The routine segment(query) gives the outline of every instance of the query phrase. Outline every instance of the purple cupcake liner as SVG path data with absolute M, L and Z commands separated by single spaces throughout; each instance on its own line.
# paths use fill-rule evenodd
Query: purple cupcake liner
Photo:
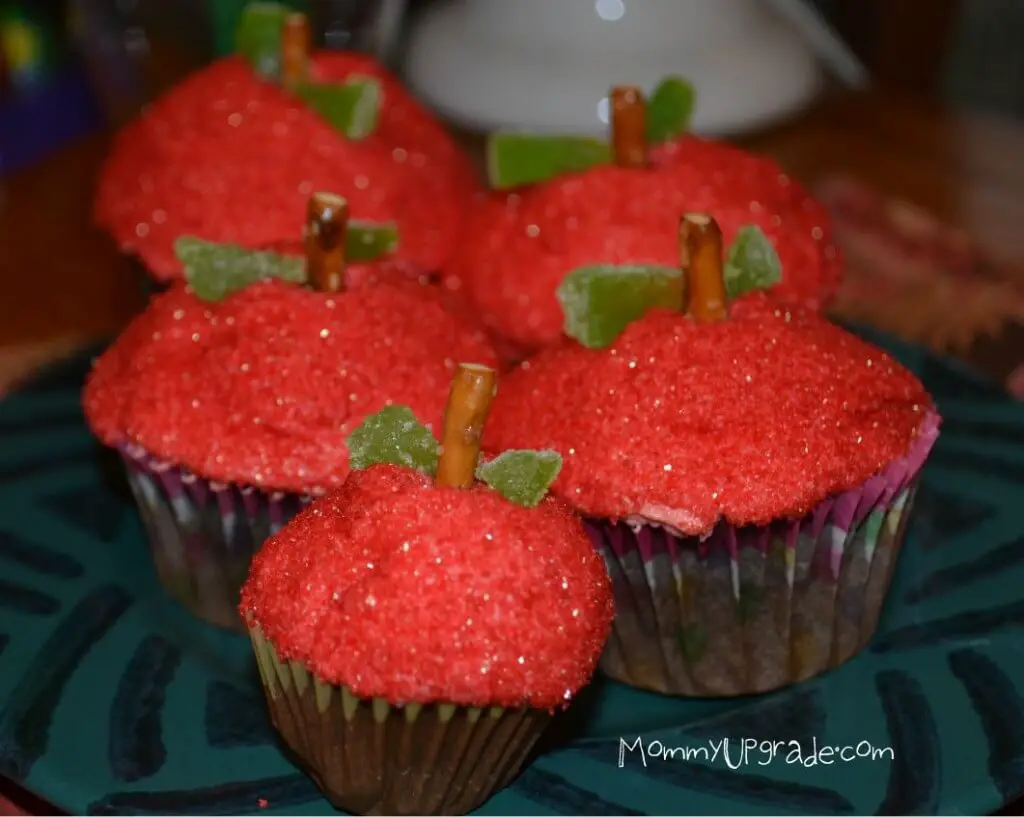
M 616 616 L 599 668 L 609 677 L 632 686 L 669 694 L 699 697 L 730 696 L 764 692 L 811 678 L 852 658 L 872 639 L 893 573 L 922 467 L 938 435 L 938 415 L 927 415 L 911 452 L 862 485 L 825 500 L 800 520 L 779 520 L 768 525 L 736 527 L 723 521 L 705 538 L 681 535 L 649 520 L 584 520 L 588 534 L 605 559 L 615 592 Z
M 247 577 L 252 558 L 266 540 L 293 517 L 312 498 L 294 493 L 267 493 L 251 487 L 212 481 L 199 477 L 182 467 L 161 461 L 138 446 L 127 444 L 118 447 L 126 468 L 128 479 L 146 529 L 153 559 L 160 582 L 168 593 L 194 615 L 211 624 L 241 632 L 247 631 L 237 610 L 241 587 Z

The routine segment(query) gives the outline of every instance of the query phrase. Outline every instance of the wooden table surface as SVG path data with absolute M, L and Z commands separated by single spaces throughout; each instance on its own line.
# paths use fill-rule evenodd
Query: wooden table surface
M 846 172 L 886 193 L 901 196 L 966 229 L 998 258 L 1020 263 L 1024 255 L 1024 128 L 944 111 L 870 92 L 833 94 L 791 122 L 742 141 L 746 146 L 775 156 L 792 175 L 810 186 L 827 174 Z M 67 148 L 43 163 L 0 182 L 0 386 L 50 356 L 64 352 L 78 344 L 115 333 L 143 304 L 143 296 L 127 261 L 118 255 L 109 240 L 90 225 L 90 208 L 93 180 L 108 143 L 108 135 L 99 134 Z

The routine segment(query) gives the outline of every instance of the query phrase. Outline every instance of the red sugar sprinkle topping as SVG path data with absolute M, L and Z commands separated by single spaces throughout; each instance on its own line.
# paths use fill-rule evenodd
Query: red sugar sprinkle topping
M 426 299 L 412 289 L 429 290 L 412 282 L 400 288 L 383 285 L 331 295 L 270 279 L 251 286 L 220 303 L 203 303 L 180 284 L 154 299 L 95 364 L 84 393 L 85 414 L 95 434 L 107 444 L 136 443 L 155 457 L 179 464 L 208 479 L 251 485 L 267 490 L 318 493 L 342 483 L 348 472 L 346 437 L 365 418 L 390 402 L 408 405 L 421 420 L 439 427 L 456 363 L 467 360 L 491 365 L 495 357 L 481 333 L 444 310 L 440 296 Z
M 169 280 L 182 274 L 172 249 L 174 238 L 187 234 L 214 241 L 257 247 L 301 235 L 307 197 L 316 190 L 328 190 L 348 198 L 352 219 L 397 222 L 400 238 L 398 257 L 420 272 L 439 270 L 454 245 L 469 198 L 479 185 L 469 161 L 435 120 L 385 70 L 366 56 L 334 52 L 316 56 L 313 71 L 322 79 L 340 81 L 350 75 L 374 76 L 383 84 L 383 102 L 377 129 L 365 141 L 348 141 L 305 105 L 269 82 L 261 81 L 239 58 L 224 59 L 191 76 L 160 99 L 120 133 L 100 176 L 95 206 L 96 221 L 111 233 L 125 251 L 138 254 L 156 277 Z
M 678 220 L 683 212 L 704 211 L 713 214 L 723 230 L 726 247 L 740 227 L 753 223 L 760 227 L 774 243 L 783 265 L 783 281 L 775 288 L 776 296 L 817 310 L 834 295 L 842 272 L 837 248 L 832 244 L 826 211 L 771 161 L 719 144 L 688 137 L 655 149 L 650 170 L 600 167 L 507 195 L 493 196 L 479 204 L 468 220 L 464 238 L 446 270 L 446 286 L 461 290 L 476 304 L 489 328 L 524 350 L 533 351 L 560 339 L 564 317 L 554 291 L 568 272 L 579 266 L 597 263 L 629 263 L 679 265 Z
M 553 448 L 564 456 L 564 466 L 552 490 L 587 516 L 619 519 L 638 517 L 663 522 L 688 534 L 708 533 L 722 516 L 734 525 L 763 524 L 782 517 L 800 517 L 827 496 L 859 485 L 908 452 L 933 404 L 921 383 L 891 357 L 807 310 L 785 307 L 761 292 L 736 300 L 727 320 L 699 325 L 681 314 L 659 310 L 630 325 L 611 348 L 591 351 L 567 341 L 540 354 L 503 379 L 485 435 L 486 449 Z
M 465 490 L 438 487 L 426 476 L 390 465 L 353 473 L 341 489 L 313 503 L 264 545 L 254 559 L 239 610 L 259 627 L 284 659 L 302 661 L 323 681 L 347 686 L 359 697 L 383 697 L 393 703 L 449 702 L 461 705 L 554 708 L 563 705 L 591 678 L 614 612 L 608 573 L 577 519 L 563 504 L 549 497 L 533 510 L 516 505 L 481 485 Z

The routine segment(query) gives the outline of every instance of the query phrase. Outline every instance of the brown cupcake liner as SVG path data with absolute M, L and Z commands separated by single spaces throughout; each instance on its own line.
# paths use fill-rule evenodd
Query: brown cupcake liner
M 616 614 L 611 634 L 599 667 L 610 678 L 634 686 L 667 694 L 698 697 L 731 696 L 765 692 L 814 677 L 854 657 L 873 637 L 902 543 L 921 468 L 937 436 L 937 417 L 928 417 L 911 453 L 859 487 L 824 501 L 801 520 L 780 520 L 766 527 L 718 525 L 708 539 L 680 535 L 657 525 L 587 519 L 584 525 L 608 566 L 615 594 Z
M 206 480 L 179 466 L 157 460 L 139 446 L 121 445 L 119 449 L 147 536 L 157 575 L 166 592 L 196 617 L 216 626 L 241 632 L 247 629 L 238 612 L 241 587 L 247 577 L 252 559 L 264 542 L 311 500 L 307 496 L 288 493 L 268 493 L 249 487 Z
M 296 661 L 283 662 L 257 626 L 249 629 L 272 721 L 286 746 L 336 808 L 359 814 L 465 814 L 475 809 L 512 781 L 552 716 L 546 710 L 466 707 L 448 703 L 422 704 L 393 704 L 381 698 L 365 699 L 353 695 L 348 689 L 322 682 Z

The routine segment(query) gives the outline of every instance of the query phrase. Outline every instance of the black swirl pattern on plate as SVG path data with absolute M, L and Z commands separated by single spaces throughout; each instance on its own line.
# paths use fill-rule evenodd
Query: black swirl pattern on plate
M 1001 446 L 1013 445 L 1024 446 L 1024 428 L 1018 424 L 1007 422 L 998 422 L 990 419 L 982 420 L 953 415 L 944 418 L 942 430 L 946 435 L 971 438 L 975 440 L 997 443 Z
M 942 490 L 931 484 L 927 477 L 921 481 L 914 502 L 914 529 L 917 541 L 924 547 L 929 549 L 960 535 L 969 533 L 983 522 L 995 516 L 999 510 L 997 505 L 984 504 L 972 498 Z
M 963 685 L 984 731 L 988 747 L 988 771 L 994 783 L 1004 798 L 1008 801 L 1024 794 L 1024 704 L 1015 684 L 1003 670 L 989 657 L 973 649 L 962 649 L 949 654 L 948 661 L 951 672 Z
M 872 651 L 879 653 L 888 653 L 954 643 L 961 640 L 980 637 L 1009 628 L 1019 628 L 1024 626 L 1024 600 L 984 609 L 975 609 L 924 622 L 918 622 L 885 632 L 876 637 L 872 645 Z
M 45 454 L 28 462 L 0 463 L 0 483 L 7 481 L 14 482 L 63 468 L 76 466 L 81 467 L 87 467 L 93 465 L 96 460 L 97 453 L 94 442 L 87 440 L 83 440 L 81 450 L 77 451 Z
M 66 685 L 84 657 L 130 607 L 133 599 L 123 590 L 115 585 L 104 585 L 91 592 L 68 612 L 39 650 L 0 712 L 0 774 L 19 781 L 26 777 L 36 761 L 47 751 L 52 718 Z
M 77 579 L 83 575 L 85 569 L 80 562 L 68 555 L 35 543 L 30 543 L 7 532 L 0 531 L 0 562 L 7 561 L 42 575 L 62 579 Z
M 90 532 L 100 541 L 107 542 L 113 540 L 121 528 L 127 513 L 132 511 L 127 487 L 124 483 L 123 466 L 114 460 L 110 483 L 89 486 L 46 497 L 42 502 L 45 508 L 81 530 Z M 124 490 L 124 496 L 113 489 L 114 485 Z M 104 463 L 110 466 L 109 461 L 103 458 Z
M 561 776 L 534 766 L 524 770 L 517 779 L 514 785 L 517 792 L 539 805 L 561 814 L 574 815 L 642 815 L 643 812 L 635 810 L 624 805 L 606 800 L 586 789 L 572 783 Z
M 885 714 L 891 746 L 895 756 L 890 765 L 889 780 L 884 798 L 875 813 L 881 815 L 936 814 L 938 809 L 942 774 L 941 746 L 934 716 L 920 683 L 909 674 L 901 671 L 887 670 L 876 675 L 876 690 Z
M 961 450 L 951 451 L 938 443 L 933 450 L 929 463 L 932 468 L 939 468 L 962 474 L 981 473 L 990 478 L 996 478 L 1024 491 L 1024 461 L 1012 462 L 1006 459 L 992 457 L 982 453 Z
M 958 564 L 939 569 L 926 577 L 915 587 L 908 592 L 905 598 L 907 602 L 916 604 L 959 589 L 967 585 L 996 576 L 1024 562 L 1024 537 L 1019 537 L 1010 542 L 992 549 L 981 555 Z
M 242 689 L 220 681 L 212 681 L 208 684 L 204 712 L 204 722 L 207 741 L 211 747 L 221 749 L 272 744 L 275 742 L 275 733 L 269 719 L 262 693 L 256 689 Z
M 712 739 L 730 738 L 734 740 L 750 739 L 773 742 L 780 741 L 784 742 L 795 741 L 803 745 L 809 745 L 811 741 L 826 732 L 827 717 L 820 689 L 816 686 L 804 686 L 766 697 L 756 703 L 729 711 L 688 727 L 684 730 L 687 735 Z
M 60 609 L 61 603 L 52 596 L 37 590 L 0 578 L 0 607 L 14 612 L 28 615 L 47 616 L 52 615 Z
M 47 413 L 31 417 L 13 418 L 0 415 L 0 445 L 3 445 L 5 440 L 15 441 L 28 434 L 42 432 L 57 432 L 82 429 L 82 411 L 76 406 L 62 405 L 56 408 L 57 414 Z
M 108 756 L 112 772 L 116 779 L 125 782 L 134 782 L 157 773 L 166 761 L 166 749 L 164 744 L 162 718 L 167 688 L 173 679 L 182 659 L 181 649 L 160 636 L 152 635 L 143 640 L 137 647 L 121 677 L 111 709 L 108 742 Z
M 245 815 L 259 813 L 262 801 L 274 809 L 290 809 L 321 799 L 321 795 L 310 779 L 301 773 L 265 779 L 227 783 L 216 786 L 183 790 L 153 791 L 136 791 L 113 793 L 89 805 L 87 812 L 91 815 Z

